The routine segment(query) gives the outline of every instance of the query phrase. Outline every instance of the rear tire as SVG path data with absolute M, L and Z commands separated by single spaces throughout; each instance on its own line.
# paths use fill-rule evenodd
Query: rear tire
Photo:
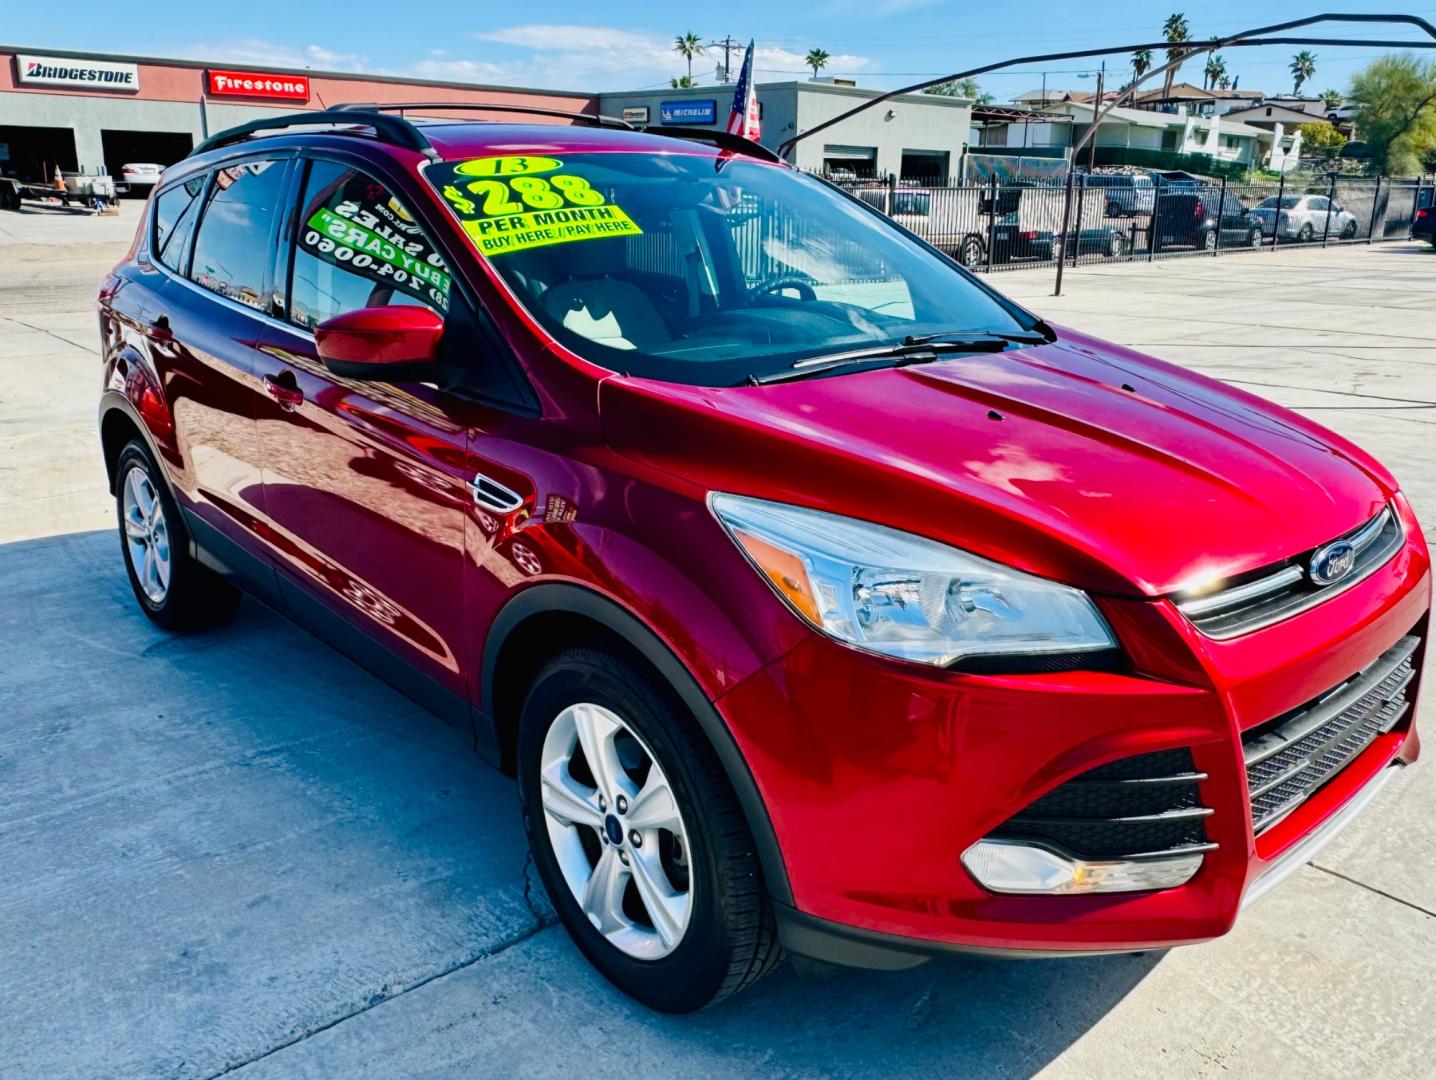
M 222 624 L 232 617 L 242 597 L 239 590 L 193 558 L 181 513 L 171 495 L 163 473 L 143 443 L 136 439 L 125 446 L 115 465 L 115 496 L 120 543 L 130 585 L 140 608 L 151 621 L 170 631 L 198 630 Z
M 1214 229 L 1205 233 L 1202 240 L 1202 247 L 1204 251 L 1211 252 L 1216 250 L 1218 246 L 1218 232 Z
M 1298 242 L 1305 243 L 1311 242 L 1314 236 L 1314 228 L 1310 222 L 1306 222 L 1300 228 L 1297 237 Z
M 978 238 L 969 236 L 964 239 L 958 251 L 958 260 L 962 266 L 970 270 L 975 270 L 984 266 L 985 254 L 982 243 Z
M 519 722 L 517 760 L 521 806 L 535 864 L 555 908 L 575 943 L 599 972 L 626 993 L 659 1012 L 684 1013 L 707 1007 L 741 990 L 776 967 L 782 955 L 753 840 L 726 775 L 696 721 L 662 682 L 617 650 L 581 647 L 565 650 L 541 668 L 524 702 Z M 666 788 L 672 810 L 662 815 L 667 824 L 655 826 L 652 808 L 660 788 Z

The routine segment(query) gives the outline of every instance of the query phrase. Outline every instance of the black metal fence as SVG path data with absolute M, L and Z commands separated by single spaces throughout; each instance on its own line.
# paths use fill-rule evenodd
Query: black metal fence
M 1078 173 L 1068 182 L 1030 181 L 1003 183 L 995 176 L 982 183 L 945 186 L 919 186 L 893 180 L 843 180 L 839 185 L 974 271 L 988 271 L 1054 263 L 1060 257 L 1072 265 L 1265 251 L 1296 245 L 1332 246 L 1408 239 L 1417 209 L 1432 204 L 1436 182 L 1430 179 L 1348 178 L 1250 183 L 1213 179 L 1168 179 L 1160 177 Z

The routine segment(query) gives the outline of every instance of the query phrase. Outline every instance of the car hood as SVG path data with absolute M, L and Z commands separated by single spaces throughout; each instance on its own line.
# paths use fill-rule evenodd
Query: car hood
M 1063 330 L 1054 344 L 767 386 L 717 389 L 614 377 L 599 389 L 605 435 L 615 450 L 702 487 L 784 501 L 906 529 L 1015 566 L 1095 590 L 1149 596 L 1260 567 L 1330 540 L 1367 520 L 1394 494 L 1394 481 L 1375 461 L 1339 436 L 1259 398 L 1161 361 Z

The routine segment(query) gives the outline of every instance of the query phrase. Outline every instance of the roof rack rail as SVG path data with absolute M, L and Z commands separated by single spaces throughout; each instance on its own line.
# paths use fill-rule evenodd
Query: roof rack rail
M 654 125 L 641 128 L 645 133 L 674 138 L 711 143 L 721 149 L 739 152 L 775 163 L 783 161 L 776 153 L 756 142 L 727 131 L 675 126 Z
M 406 103 L 351 103 L 332 106 L 330 111 L 378 113 L 397 111 L 401 113 L 410 110 L 437 110 L 514 113 L 555 117 L 602 127 L 611 127 L 635 130 L 633 125 L 617 117 L 553 109 L 544 107 L 515 104 L 490 104 L 474 102 L 410 102 Z
M 193 151 L 197 154 L 242 141 L 258 132 L 300 126 L 326 125 L 359 125 L 371 127 L 380 139 L 391 144 L 416 151 L 434 160 L 438 159 L 438 153 L 417 127 L 405 119 L 362 107 L 336 107 L 323 110 L 288 114 L 256 120 L 224 130 L 203 141 Z

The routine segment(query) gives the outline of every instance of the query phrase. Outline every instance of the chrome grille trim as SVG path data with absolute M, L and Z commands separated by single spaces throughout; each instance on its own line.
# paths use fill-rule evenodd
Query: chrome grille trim
M 1310 579 L 1306 566 L 1316 548 L 1301 554 L 1253 579 L 1212 594 L 1176 600 L 1177 609 L 1205 636 L 1218 640 L 1225 640 L 1258 630 L 1290 618 L 1350 589 L 1384 566 L 1403 546 L 1406 539 L 1402 521 L 1392 505 L 1387 505 L 1368 522 L 1329 543 L 1345 539 L 1355 550 L 1355 565 L 1350 575 L 1331 585 L 1319 585 Z
M 1301 567 L 1293 565 L 1267 576 L 1231 589 L 1179 603 L 1178 608 L 1189 617 L 1227 609 L 1281 590 L 1302 580 L 1305 575 Z
M 1359 673 L 1303 707 L 1249 731 L 1243 737 L 1243 753 L 1254 832 L 1258 834 L 1284 818 L 1405 717 L 1412 704 L 1407 692 L 1416 676 L 1414 660 L 1421 639 L 1409 634 Z

